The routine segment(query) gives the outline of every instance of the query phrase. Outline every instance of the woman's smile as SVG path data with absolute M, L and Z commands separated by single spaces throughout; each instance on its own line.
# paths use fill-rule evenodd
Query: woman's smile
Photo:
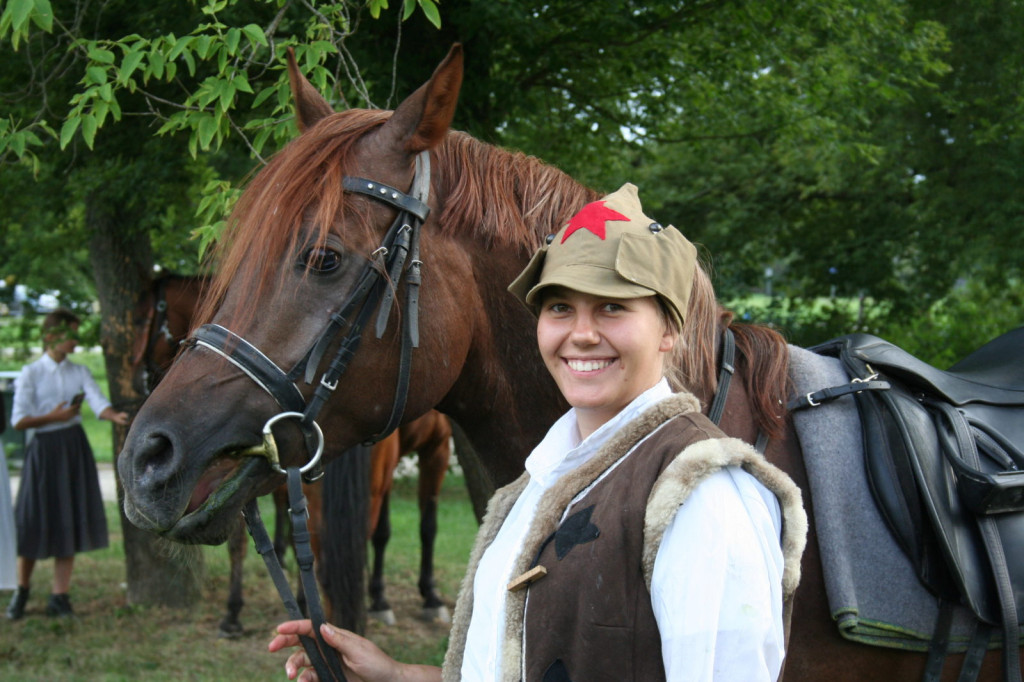
M 565 361 L 569 368 L 575 372 L 586 373 L 591 373 L 596 372 L 610 366 L 615 361 L 612 359 L 566 359 Z
M 538 319 L 538 345 L 545 363 L 566 400 L 576 409 L 581 437 L 585 437 L 636 398 L 663 378 L 665 353 L 674 347 L 675 338 L 654 296 L 629 299 L 600 297 L 561 287 L 552 287 L 545 291 Z

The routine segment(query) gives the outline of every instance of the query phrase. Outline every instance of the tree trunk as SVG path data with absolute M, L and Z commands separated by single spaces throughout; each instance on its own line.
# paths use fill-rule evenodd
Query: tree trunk
M 127 411 L 133 416 L 142 400 L 131 382 L 131 358 L 134 335 L 133 314 L 137 297 L 149 284 L 152 267 L 152 256 L 148 232 L 137 228 L 138 216 L 127 215 L 107 197 L 92 195 L 87 198 L 86 226 L 89 234 L 89 250 L 101 311 L 101 341 L 108 378 L 110 398 L 115 408 Z M 118 477 L 118 497 L 126 560 L 127 599 L 129 604 L 162 605 L 187 608 L 196 604 L 201 596 L 202 554 L 198 548 L 175 544 L 137 528 L 128 521 L 123 512 L 123 490 Z M 119 454 L 127 433 L 125 428 L 113 425 L 115 449 Z

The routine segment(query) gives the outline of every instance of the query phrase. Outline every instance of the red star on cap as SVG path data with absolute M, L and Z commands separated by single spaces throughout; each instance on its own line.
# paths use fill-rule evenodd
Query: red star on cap
M 581 229 L 586 229 L 603 241 L 606 237 L 605 223 L 610 220 L 623 221 L 628 221 L 629 218 L 612 209 L 606 208 L 603 201 L 597 201 L 587 205 L 571 219 L 563 237 L 561 243 L 565 242 L 572 234 Z

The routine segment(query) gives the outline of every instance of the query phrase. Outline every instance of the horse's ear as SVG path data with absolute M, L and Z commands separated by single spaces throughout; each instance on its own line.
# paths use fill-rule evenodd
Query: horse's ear
M 296 120 L 300 132 L 307 130 L 320 120 L 334 112 L 331 106 L 300 72 L 296 62 L 293 48 L 289 47 L 287 51 L 287 57 L 289 77 L 295 108 Z
M 393 115 L 382 130 L 394 136 L 401 141 L 405 152 L 414 154 L 434 148 L 440 143 L 449 129 L 454 114 L 463 77 L 463 53 L 461 44 L 456 43 L 436 69 L 429 81 L 418 89 L 397 107 Z

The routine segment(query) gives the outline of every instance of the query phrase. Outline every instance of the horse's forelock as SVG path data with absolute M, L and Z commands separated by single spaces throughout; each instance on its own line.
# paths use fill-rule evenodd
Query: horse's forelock
M 341 188 L 356 142 L 384 122 L 390 112 L 363 110 L 351 110 L 324 119 L 288 144 L 252 180 L 240 198 L 230 217 L 224 234 L 216 246 L 211 261 L 216 274 L 197 318 L 198 323 L 208 322 L 223 303 L 229 285 L 234 284 L 247 293 L 248 300 L 258 301 L 272 289 L 286 272 L 280 267 L 282 255 L 296 252 L 300 238 L 322 245 L 344 208 L 344 193 Z M 244 327 L 254 314 L 255 306 L 245 306 L 229 324 Z M 345 228 L 370 230 L 359 214 L 354 214 Z M 311 232 L 302 229 L 304 221 L 309 224 Z

